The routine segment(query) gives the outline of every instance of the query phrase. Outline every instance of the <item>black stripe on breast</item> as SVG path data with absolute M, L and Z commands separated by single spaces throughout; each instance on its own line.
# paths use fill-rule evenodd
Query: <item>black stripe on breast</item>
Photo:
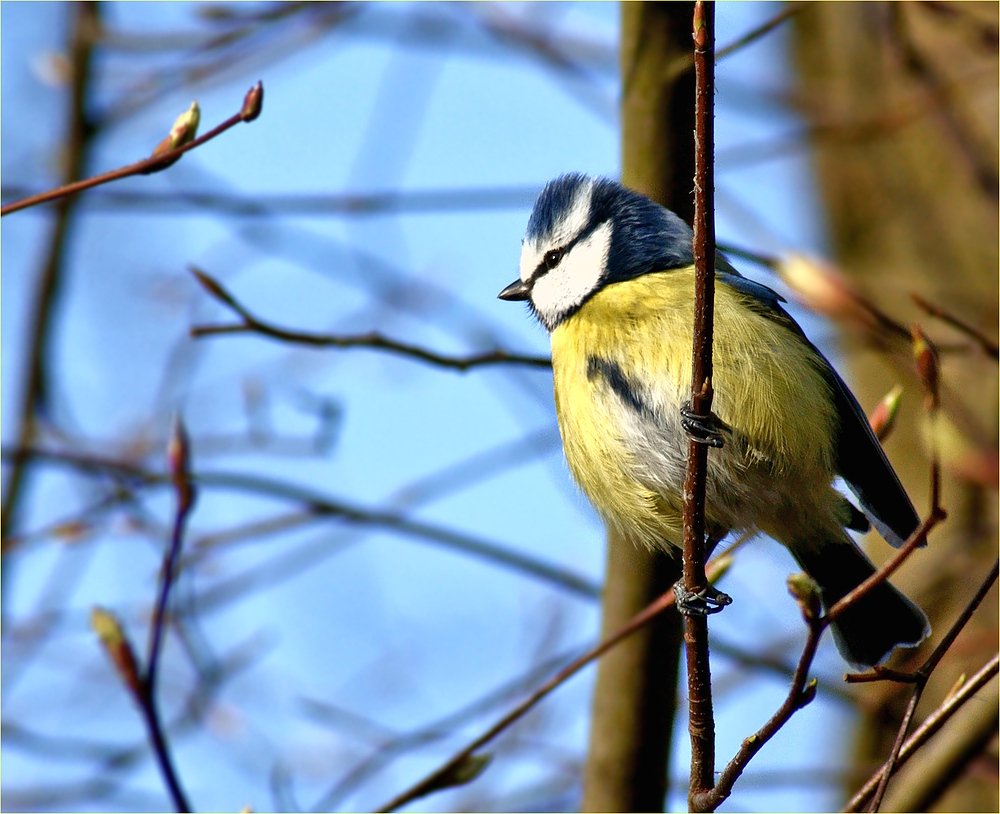
M 589 356 L 587 366 L 587 378 L 592 381 L 598 377 L 604 379 L 616 395 L 630 408 L 644 417 L 652 417 L 652 411 L 645 402 L 639 389 L 631 383 L 617 363 L 600 357 Z

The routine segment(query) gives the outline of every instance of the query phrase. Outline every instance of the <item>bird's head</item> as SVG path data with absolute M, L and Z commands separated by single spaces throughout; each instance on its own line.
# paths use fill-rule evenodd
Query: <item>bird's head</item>
M 631 279 L 646 273 L 688 266 L 693 262 L 691 230 L 677 215 L 610 179 L 597 179 L 578 174 L 567 174 L 549 182 L 536 200 L 522 244 L 519 279 L 502 291 L 498 297 L 507 300 L 526 300 L 539 321 L 550 331 L 576 312 L 593 294 L 610 284 Z

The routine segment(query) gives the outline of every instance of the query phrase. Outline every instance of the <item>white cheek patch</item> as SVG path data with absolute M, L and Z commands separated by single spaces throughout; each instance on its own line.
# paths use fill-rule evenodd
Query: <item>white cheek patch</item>
M 570 311 L 582 304 L 599 286 L 602 274 L 607 262 L 611 236 L 611 223 L 605 222 L 586 238 L 575 245 L 564 257 L 558 266 L 536 280 L 532 290 L 531 301 L 540 319 L 550 330 Z
M 551 234 L 545 235 L 538 241 L 525 242 L 523 245 L 519 270 L 522 281 L 527 281 L 532 274 L 536 270 L 546 251 L 559 248 L 568 244 L 585 229 L 589 222 L 592 192 L 594 183 L 592 179 L 587 179 L 578 189 L 571 205 L 565 216 L 560 221 L 557 228 Z

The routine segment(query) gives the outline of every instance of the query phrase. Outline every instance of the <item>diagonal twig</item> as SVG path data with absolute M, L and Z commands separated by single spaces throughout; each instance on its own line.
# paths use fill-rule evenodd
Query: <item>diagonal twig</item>
M 298 504 L 314 515 L 335 518 L 357 526 L 389 529 L 403 536 L 437 545 L 480 558 L 532 577 L 588 600 L 599 598 L 601 591 L 600 585 L 574 571 L 551 564 L 528 553 L 515 550 L 487 539 L 472 536 L 435 524 L 410 518 L 403 512 L 348 503 L 301 485 L 262 475 L 235 472 L 218 471 L 193 473 L 190 478 L 195 486 L 265 496 Z M 6 460 L 19 453 L 26 458 L 70 466 L 84 471 L 105 472 L 140 485 L 161 487 L 170 482 L 167 476 L 132 464 L 108 458 L 32 448 L 10 452 L 5 449 L 1 457 Z
M 669 591 L 649 605 L 624 626 L 599 644 L 570 663 L 486 731 L 457 753 L 448 761 L 429 775 L 379 808 L 378 812 L 391 812 L 416 799 L 444 787 L 441 780 L 448 778 L 483 747 L 525 714 L 553 691 L 591 662 L 643 627 L 668 608 L 674 605 L 673 591 Z M 713 579 L 717 579 L 729 565 L 729 557 L 718 557 L 708 568 Z
M 787 695 L 784 701 L 767 722 L 755 733 L 744 740 L 736 754 L 729 762 L 719 776 L 713 787 L 695 798 L 692 810 L 713 811 L 729 797 L 735 784 L 751 760 L 770 739 L 786 724 L 793 714 L 811 702 L 816 695 L 817 683 L 816 679 L 809 680 L 808 674 L 826 623 L 824 619 L 807 615 L 806 620 L 809 627 L 809 634 L 798 663 Z
M 259 81 L 247 93 L 240 111 L 206 133 L 185 144 L 117 169 L 95 176 L 77 181 L 10 203 L 0 208 L 0 216 L 9 214 L 38 205 L 67 197 L 98 186 L 132 176 L 157 172 L 168 167 L 185 153 L 198 147 L 239 123 L 252 121 L 260 114 L 263 95 L 263 84 Z
M 180 781 L 162 723 L 156 698 L 156 686 L 159 674 L 158 670 L 163 638 L 166 628 L 169 597 L 181 550 L 186 523 L 193 508 L 196 492 L 190 477 L 190 460 L 188 440 L 181 421 L 176 419 L 168 449 L 168 462 L 171 483 L 177 498 L 171 536 L 161 569 L 157 598 L 155 602 L 145 667 L 138 693 L 141 711 L 146 722 L 156 759 L 177 811 L 188 812 L 192 810 Z
M 896 739 L 889 756 L 884 764 L 852 799 L 846 810 L 855 811 L 872 799 L 869 810 L 875 811 L 879 809 L 890 779 L 904 761 L 905 736 L 927 683 L 936 667 L 997 580 L 1000 561 L 997 561 L 959 616 L 931 654 L 914 673 L 900 674 L 877 667 L 872 673 L 845 677 L 853 683 L 887 679 L 914 683 L 914 688 L 898 730 Z
M 218 281 L 195 267 L 190 267 L 191 272 L 206 291 L 237 314 L 243 321 L 237 324 L 193 326 L 190 331 L 192 337 L 242 333 L 257 334 L 288 343 L 317 347 L 334 347 L 343 348 L 362 347 L 381 350 L 417 359 L 436 366 L 465 371 L 475 367 L 500 364 L 511 364 L 542 368 L 552 367 L 549 357 L 536 357 L 513 354 L 500 350 L 463 357 L 447 356 L 421 347 L 391 339 L 374 332 L 357 335 L 336 335 L 285 329 L 258 318 L 232 296 Z
M 899 750 L 894 765 L 897 769 L 903 765 L 969 700 L 988 682 L 997 675 L 1000 664 L 1000 655 L 995 654 L 974 676 L 962 685 L 960 689 L 948 698 L 933 712 L 926 718 Z M 851 800 L 843 810 L 850 812 L 857 811 L 875 795 L 883 777 L 893 769 L 888 760 Z
M 1000 359 L 1000 346 L 981 331 L 939 306 L 934 304 L 914 292 L 911 297 L 918 306 L 928 314 L 950 325 L 973 339 L 985 353 L 995 360 Z

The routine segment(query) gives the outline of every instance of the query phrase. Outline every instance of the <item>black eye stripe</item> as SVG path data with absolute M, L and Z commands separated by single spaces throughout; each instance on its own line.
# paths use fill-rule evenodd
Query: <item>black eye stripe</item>
M 537 265 L 531 276 L 532 281 L 542 276 L 554 268 L 558 264 L 575 241 L 573 241 L 566 246 L 547 251 Z
M 607 221 L 603 220 L 592 224 L 565 245 L 546 252 L 530 277 L 529 282 L 533 282 L 554 268 L 576 244 L 590 236 L 594 231 Z

